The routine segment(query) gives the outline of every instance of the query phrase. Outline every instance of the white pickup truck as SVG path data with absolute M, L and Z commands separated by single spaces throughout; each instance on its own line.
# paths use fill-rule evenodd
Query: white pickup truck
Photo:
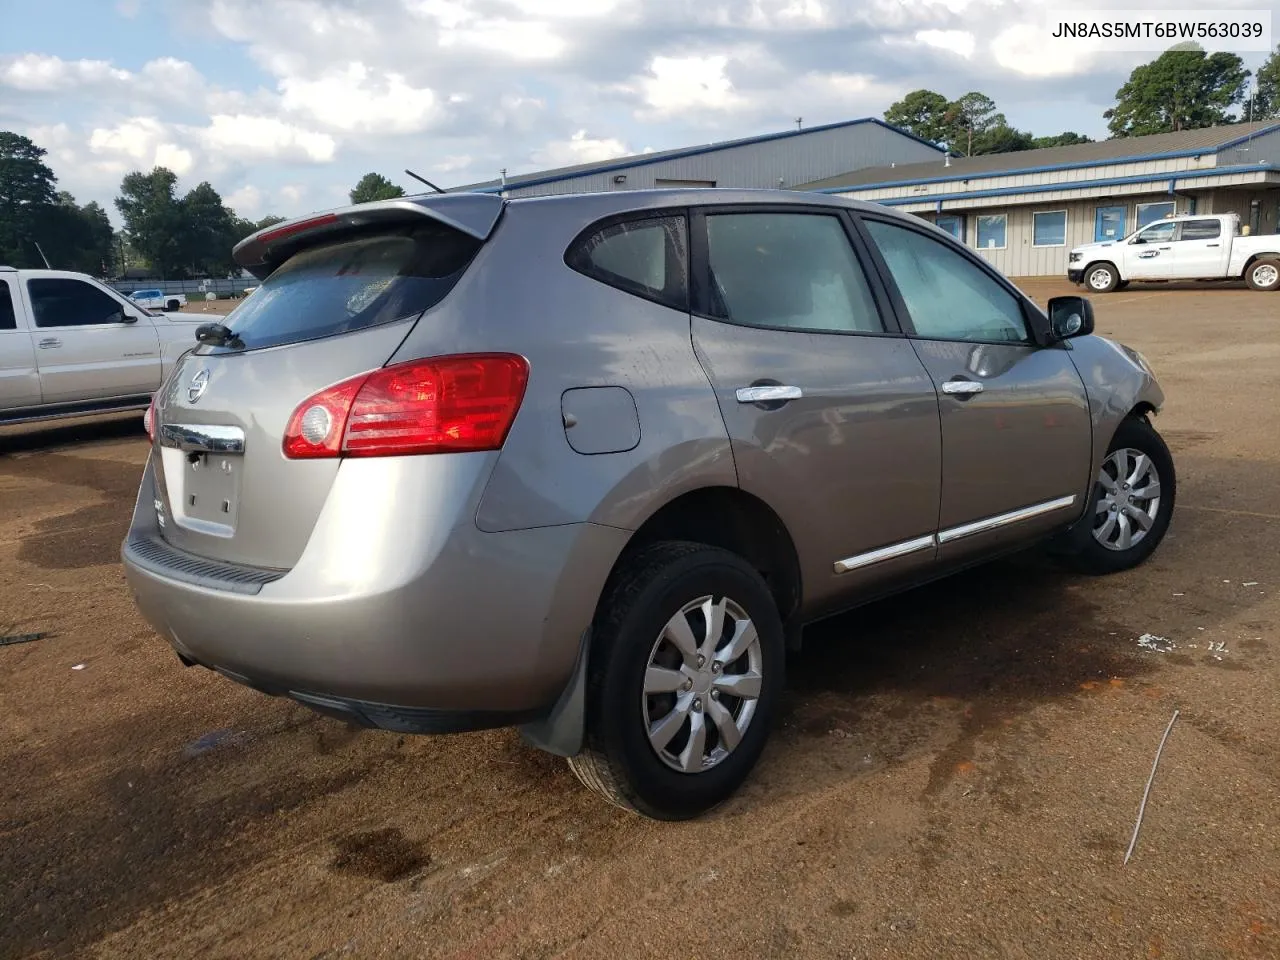
M 141 306 L 151 310 L 158 310 L 170 312 L 179 310 L 188 303 L 184 294 L 166 294 L 160 289 L 154 288 L 133 291 L 128 295 L 129 299 Z
M 203 317 L 199 314 L 154 314 L 85 274 L 50 270 L 21 270 L 0 266 L 0 425 L 134 409 L 144 410 L 177 359 L 196 344 L 195 331 Z
M 1087 244 L 1073 248 L 1068 255 L 1067 277 L 1073 283 L 1083 283 L 1091 292 L 1103 293 L 1122 288 L 1131 281 L 1208 280 L 1244 280 L 1252 289 L 1267 291 L 1280 290 L 1280 235 L 1242 236 L 1238 214 L 1229 213 L 1216 215 L 1183 215 L 1166 218 L 1144 226 L 1122 240 Z

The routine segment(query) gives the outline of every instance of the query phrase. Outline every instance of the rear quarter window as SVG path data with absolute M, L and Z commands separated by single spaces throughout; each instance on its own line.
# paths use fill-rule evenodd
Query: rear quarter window
M 566 253 L 565 261 L 572 269 L 618 289 L 681 310 L 688 310 L 688 274 L 686 217 L 678 215 L 629 219 L 594 229 L 576 240 Z
M 482 242 L 444 225 L 434 223 L 344 239 L 303 250 L 281 265 L 223 321 L 250 350 L 336 336 L 420 315 L 443 300 L 466 271 Z

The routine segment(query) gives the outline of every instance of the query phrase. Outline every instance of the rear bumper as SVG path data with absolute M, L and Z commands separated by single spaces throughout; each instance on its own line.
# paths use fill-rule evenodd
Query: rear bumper
M 629 536 L 628 531 L 585 523 L 485 534 L 474 523 L 475 510 L 486 476 L 464 455 L 345 462 L 301 558 L 289 572 L 257 571 L 204 561 L 165 547 L 155 517 L 153 464 L 147 465 L 128 538 L 122 548 L 125 573 L 140 611 L 186 661 L 206 666 L 266 693 L 289 696 L 319 710 L 372 726 L 415 732 L 437 732 L 521 723 L 548 711 L 571 676 L 580 637 L 591 620 L 605 578 Z M 461 483 L 473 492 L 446 504 L 432 499 L 442 490 L 457 492 Z

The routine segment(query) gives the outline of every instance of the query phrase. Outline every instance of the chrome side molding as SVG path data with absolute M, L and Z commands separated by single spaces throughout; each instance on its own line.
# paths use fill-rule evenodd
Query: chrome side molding
M 874 550 L 837 561 L 834 565 L 835 573 L 843 573 L 888 560 L 897 558 L 936 546 L 935 537 L 932 534 Z
M 1069 495 L 941 531 L 936 536 L 931 534 L 887 546 L 836 561 L 833 565 L 835 574 L 844 573 L 882 562 L 906 556 L 956 540 L 1034 518 L 1073 506 L 1077 501 L 1077 496 Z
M 1070 507 L 1078 501 L 1076 495 L 1069 495 L 977 521 L 954 527 L 939 532 L 937 541 L 941 544 L 1027 520 L 1049 513 Z

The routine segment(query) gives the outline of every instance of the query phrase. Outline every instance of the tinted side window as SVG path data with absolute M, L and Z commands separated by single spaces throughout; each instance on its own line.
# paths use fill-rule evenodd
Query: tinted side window
M 1205 219 L 1203 220 L 1193 220 L 1184 222 L 1182 226 L 1181 240 L 1192 240 L 1215 239 L 1220 237 L 1221 233 L 1220 221 L 1213 219 Z
M 1147 243 L 1162 242 L 1168 242 L 1173 240 L 1177 225 L 1172 222 L 1167 222 L 1154 225 L 1142 231 L 1140 234 L 1141 239 Z
M 624 221 L 607 226 L 576 242 L 566 254 L 566 262 L 572 269 L 617 288 L 683 310 L 687 309 L 687 284 L 686 220 L 682 215 Z
M 123 314 L 123 306 L 104 292 L 82 281 L 62 278 L 46 278 L 27 281 L 36 327 L 49 328 L 119 323 Z
M 0 331 L 16 329 L 16 316 L 12 296 L 12 291 L 7 281 L 0 279 Z
M 748 326 L 775 327 L 824 332 L 882 333 L 884 328 L 876 306 L 841 220 L 831 215 L 778 213 L 733 213 L 706 217 L 712 315 Z
M 983 270 L 939 241 L 911 230 L 879 221 L 867 220 L 866 225 L 873 237 L 907 308 L 917 335 L 930 339 L 1025 342 L 1030 339 L 1019 301 Z

